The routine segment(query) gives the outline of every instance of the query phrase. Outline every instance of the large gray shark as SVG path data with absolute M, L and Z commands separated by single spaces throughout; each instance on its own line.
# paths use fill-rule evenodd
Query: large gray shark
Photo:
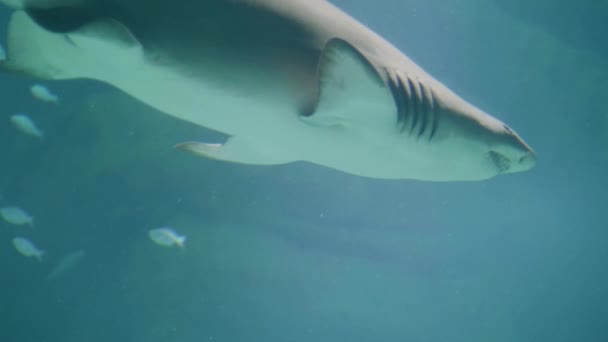
M 117 0 L 0 0 L 14 9 L 8 32 L 8 56 L 3 68 L 47 79 L 89 78 L 109 83 L 147 104 L 174 117 L 227 134 L 229 138 L 223 143 L 185 142 L 176 146 L 202 156 L 239 163 L 267 165 L 306 161 L 364 177 L 440 181 L 482 180 L 501 174 L 529 170 L 537 159 L 531 148 L 508 126 L 465 101 L 428 74 L 396 48 L 369 29 L 325 0 Z

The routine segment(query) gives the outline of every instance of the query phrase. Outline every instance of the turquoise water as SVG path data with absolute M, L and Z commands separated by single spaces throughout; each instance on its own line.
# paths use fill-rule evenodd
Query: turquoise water
M 473 183 L 434 183 L 362 179 L 305 163 L 274 167 L 239 166 L 195 158 L 172 149 L 173 144 L 189 140 L 212 140 L 218 134 L 173 119 L 149 108 L 106 85 L 88 81 L 45 82 L 61 99 L 60 106 L 33 100 L 28 89 L 35 80 L 8 74 L 0 74 L 0 153 L 0 206 L 19 205 L 35 217 L 35 227 L 16 227 L 0 220 L 0 342 L 134 341 L 554 341 L 608 341 L 608 237 L 605 211 L 608 163 L 608 112 L 604 107 L 608 78 L 608 48 L 597 34 L 606 24 L 606 7 L 552 6 L 547 0 L 530 5 L 523 1 L 339 1 L 335 3 L 388 39 L 454 91 L 511 124 L 538 151 L 539 163 L 532 171 Z M 162 248 L 148 240 L 147 230 L 166 225 L 189 237 L 183 250 Z M 46 133 L 42 141 L 18 133 L 8 120 L 10 114 L 27 112 Z M 18 254 L 10 243 L 14 236 L 26 236 L 47 252 L 41 263 Z M 48 278 L 62 257 L 79 250 L 85 252 L 58 275 Z M 7 23 L 9 11 L 1 8 L 0 23 Z

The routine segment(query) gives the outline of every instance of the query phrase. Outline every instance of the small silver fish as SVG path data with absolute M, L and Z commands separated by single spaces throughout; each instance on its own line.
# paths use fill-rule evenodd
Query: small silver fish
M 22 237 L 14 237 L 12 242 L 16 250 L 21 254 L 27 257 L 35 257 L 38 261 L 42 261 L 43 256 L 46 252 L 35 246 L 35 244 L 26 238 Z
M 161 246 L 168 247 L 172 247 L 176 245 L 181 248 L 183 248 L 186 240 L 186 236 L 181 236 L 177 233 L 171 228 L 167 227 L 163 227 L 161 228 L 151 229 L 148 233 L 150 239 L 155 243 Z
M 18 225 L 28 225 L 32 227 L 34 226 L 34 218 L 28 213 L 24 210 L 18 207 L 14 206 L 10 206 L 6 207 L 0 208 L 0 217 L 7 222 L 11 224 Z
M 43 102 L 58 104 L 59 100 L 58 96 L 53 93 L 45 86 L 41 84 L 35 84 L 30 87 L 30 91 L 33 97 Z
M 15 114 L 10 117 L 10 121 L 15 125 L 18 130 L 27 135 L 36 137 L 41 138 L 45 135 L 42 130 L 40 130 L 31 118 L 24 114 Z

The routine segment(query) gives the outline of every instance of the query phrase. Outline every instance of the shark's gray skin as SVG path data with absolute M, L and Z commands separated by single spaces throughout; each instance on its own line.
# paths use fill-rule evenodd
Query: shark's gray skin
M 49 79 L 91 78 L 109 83 L 147 104 L 175 117 L 228 134 L 230 138 L 223 144 L 192 142 L 180 143 L 178 147 L 206 157 L 241 163 L 264 165 L 306 161 L 365 177 L 438 181 L 467 181 L 487 179 L 499 174 L 524 171 L 534 166 L 537 157 L 531 148 L 508 126 L 465 101 L 429 75 L 391 44 L 325 0 L 206 0 L 202 1 L 132 0 L 0 0 L 16 10 L 9 25 L 8 56 L 3 68 Z

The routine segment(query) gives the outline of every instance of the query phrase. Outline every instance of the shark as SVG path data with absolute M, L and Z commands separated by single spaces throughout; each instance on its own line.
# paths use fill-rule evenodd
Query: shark
M 146 104 L 173 117 L 226 134 L 223 141 L 183 141 L 175 147 L 195 155 L 227 162 L 258 165 L 279 165 L 297 162 L 308 162 L 358 176 L 381 179 L 409 179 L 425 181 L 479 181 L 503 174 L 527 171 L 536 164 L 536 154 L 512 128 L 460 97 L 425 71 L 395 46 L 327 0 L 207 0 L 203 1 L 129 0 L 0 0 L 13 10 L 8 26 L 7 56 L 1 65 L 1 69 L 49 80 L 86 78 L 107 83 Z

